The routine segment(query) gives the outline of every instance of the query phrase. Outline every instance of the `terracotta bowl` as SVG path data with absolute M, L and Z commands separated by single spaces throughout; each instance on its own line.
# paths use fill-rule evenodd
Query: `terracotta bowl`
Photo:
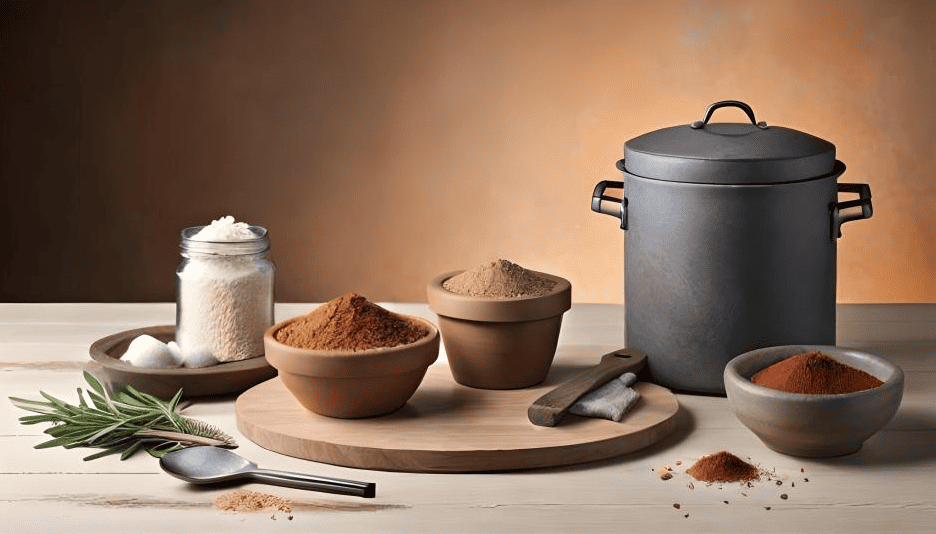
M 571 284 L 563 278 L 539 272 L 534 274 L 557 282 L 552 291 L 544 296 L 503 299 L 465 296 L 444 289 L 443 282 L 464 271 L 457 271 L 439 275 L 427 285 L 428 306 L 438 315 L 438 321 L 449 364 L 454 378 L 460 384 L 481 389 L 518 389 L 536 385 L 546 378 L 556 351 L 563 313 L 571 307 Z
M 358 418 L 382 415 L 402 407 L 418 388 L 429 366 L 437 359 L 439 348 L 439 333 L 435 325 L 419 317 L 405 316 L 410 320 L 429 328 L 429 334 L 413 343 L 387 348 L 377 348 L 360 351 L 314 350 L 291 347 L 277 341 L 274 337 L 275 332 L 300 317 L 293 318 L 274 325 L 265 332 L 264 343 L 267 361 L 278 370 L 280 379 L 295 398 L 307 409 L 317 414 L 339 418 Z
M 803 345 L 768 347 L 747 352 L 731 360 L 724 370 L 724 380 L 729 404 L 740 421 L 751 430 L 771 449 L 789 455 L 803 457 L 827 457 L 840 456 L 857 452 L 866 440 L 886 425 L 894 416 L 902 400 L 904 377 L 900 368 L 879 357 L 854 350 L 832 346 Z M 819 351 L 847 365 L 864 371 L 884 382 L 881 386 L 868 390 L 844 394 L 801 394 L 785 392 L 756 385 L 749 380 L 752 376 L 769 365 L 796 355 L 815 351 Z

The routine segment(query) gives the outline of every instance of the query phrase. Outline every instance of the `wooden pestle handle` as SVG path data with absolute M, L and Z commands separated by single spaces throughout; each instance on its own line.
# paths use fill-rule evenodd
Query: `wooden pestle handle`
M 528 409 L 528 418 L 534 424 L 540 426 L 555 426 L 565 415 L 569 409 L 579 398 L 627 372 L 637 372 L 646 364 L 646 355 L 638 350 L 625 348 L 603 355 L 599 364 L 580 373 L 536 400 Z

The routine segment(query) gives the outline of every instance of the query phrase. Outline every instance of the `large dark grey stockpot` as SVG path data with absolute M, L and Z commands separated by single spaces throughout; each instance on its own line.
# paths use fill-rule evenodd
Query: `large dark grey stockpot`
M 625 232 L 625 292 L 627 345 L 647 353 L 649 369 L 656 381 L 675 389 L 724 394 L 723 370 L 731 358 L 757 348 L 776 345 L 835 345 L 836 243 L 842 223 L 873 215 L 869 185 L 836 183 L 846 166 L 835 158 L 835 145 L 803 132 L 757 122 L 750 107 L 739 101 L 724 101 L 710 105 L 703 120 L 650 132 L 625 143 L 624 158 L 616 163 L 624 181 L 601 181 L 593 191 L 592 210 L 619 218 Z M 715 109 L 727 106 L 742 108 L 752 123 L 708 123 Z M 840 202 L 837 193 L 857 193 L 859 198 Z M 605 195 L 608 189 L 621 189 L 622 198 Z

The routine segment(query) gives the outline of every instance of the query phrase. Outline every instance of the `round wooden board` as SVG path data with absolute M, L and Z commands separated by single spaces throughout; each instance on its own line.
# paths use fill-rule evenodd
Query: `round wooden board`
M 334 419 L 309 412 L 296 401 L 277 377 L 256 386 L 240 395 L 235 406 L 237 425 L 243 435 L 264 448 L 293 457 L 349 467 L 410 472 L 471 472 L 522 469 L 574 464 L 616 456 L 640 449 L 657 442 L 675 429 L 678 400 L 668 389 L 649 383 L 635 384 L 642 397 L 621 422 L 567 415 L 556 428 L 535 426 L 527 419 L 527 409 L 532 402 L 558 384 L 547 381 L 547 385 L 518 390 L 485 390 L 466 387 L 455 383 L 447 366 L 433 365 L 412 398 L 401 409 L 384 416 L 362 419 Z

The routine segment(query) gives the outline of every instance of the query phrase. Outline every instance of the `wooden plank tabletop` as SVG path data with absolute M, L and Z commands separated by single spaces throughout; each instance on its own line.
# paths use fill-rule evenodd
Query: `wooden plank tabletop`
M 608 460 L 569 467 L 482 474 L 420 474 L 360 470 L 310 462 L 273 453 L 253 444 L 236 430 L 232 397 L 196 402 L 186 414 L 219 426 L 238 440 L 238 453 L 266 468 L 377 482 L 377 498 L 367 500 L 254 484 L 216 488 L 195 487 L 164 474 L 154 459 L 143 453 L 121 463 L 115 456 L 83 463 L 87 449 L 33 449 L 44 438 L 42 426 L 21 426 L 16 419 L 25 413 L 0 400 L 0 532 L 540 532 L 932 532 L 936 514 L 936 305 L 839 305 L 838 344 L 877 353 L 902 367 L 906 374 L 905 397 L 896 418 L 854 455 L 827 460 L 793 458 L 770 451 L 732 415 L 724 397 L 679 394 L 681 427 L 657 446 Z M 91 342 L 101 337 L 130 328 L 174 322 L 174 304 L 4 304 L 0 304 L 0 383 L 4 395 L 38 399 L 39 389 L 73 402 Z M 586 367 L 606 353 L 624 346 L 624 310 L 622 306 L 577 304 L 567 313 L 554 366 Z M 683 470 L 699 457 L 724 448 L 773 472 L 781 483 L 762 481 L 749 486 L 691 484 Z M 239 488 L 265 492 L 291 499 L 293 513 L 232 513 L 213 509 L 212 498 Z M 435 319 L 424 304 L 384 304 L 392 310 Z M 278 319 L 311 311 L 313 304 L 277 304 Z M 677 471 L 673 479 L 661 481 L 657 471 L 668 464 Z M 444 352 L 436 365 L 445 365 Z

